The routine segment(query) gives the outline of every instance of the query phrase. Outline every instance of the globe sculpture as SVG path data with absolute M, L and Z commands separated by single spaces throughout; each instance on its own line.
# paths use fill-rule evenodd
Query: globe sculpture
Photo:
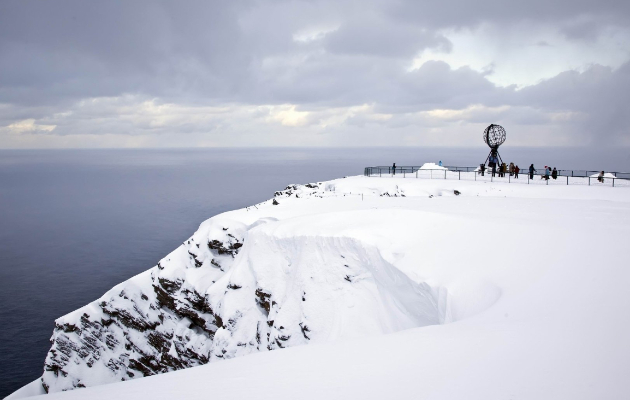
M 491 167 L 493 162 L 495 165 L 499 165 L 503 162 L 498 152 L 498 149 L 501 144 L 503 144 L 506 138 L 506 134 L 505 130 L 502 126 L 494 124 L 490 124 L 484 131 L 483 137 L 484 141 L 490 148 L 490 153 L 486 159 L 486 163 L 490 162 Z

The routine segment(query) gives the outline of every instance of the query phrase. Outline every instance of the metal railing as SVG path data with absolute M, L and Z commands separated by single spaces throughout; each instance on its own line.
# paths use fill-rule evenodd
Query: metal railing
M 364 175 L 370 177 L 397 177 L 408 178 L 441 179 L 513 183 L 555 185 L 584 185 L 625 186 L 630 187 L 630 172 L 605 172 L 615 177 L 606 176 L 600 181 L 598 177 L 590 175 L 598 174 L 602 171 L 576 170 L 558 170 L 558 174 L 555 179 L 551 175 L 547 176 L 543 173 L 536 172 L 530 175 L 528 171 L 522 170 L 517 175 L 506 172 L 501 177 L 498 171 L 493 175 L 491 171 L 486 170 L 484 173 L 477 171 L 478 167 L 467 167 L 445 166 L 439 169 L 423 169 L 419 166 L 398 166 L 394 168 L 387 166 L 377 166 L 364 168 Z

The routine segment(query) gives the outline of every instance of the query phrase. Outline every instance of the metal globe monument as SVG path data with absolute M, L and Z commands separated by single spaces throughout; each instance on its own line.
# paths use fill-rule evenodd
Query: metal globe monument
M 484 141 L 491 149 L 485 163 L 488 163 L 488 161 L 500 164 L 503 163 L 498 151 L 499 146 L 505 142 L 506 138 L 506 133 L 505 129 L 501 126 L 496 124 L 491 124 L 484 130 L 483 137 Z

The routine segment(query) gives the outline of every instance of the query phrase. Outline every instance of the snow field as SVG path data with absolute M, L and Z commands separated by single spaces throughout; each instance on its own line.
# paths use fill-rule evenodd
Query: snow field
M 192 238 L 198 243 L 221 234 L 226 225 L 244 245 L 222 273 L 205 268 L 213 255 L 202 252 L 195 256 L 204 266 L 191 269 L 191 260 L 183 246 L 165 258 L 160 274 L 172 280 L 180 280 L 207 294 L 212 310 L 229 323 L 216 331 L 211 349 L 236 358 L 167 374 L 55 394 L 48 397 L 102 399 L 147 397 L 157 399 L 247 398 L 299 399 L 340 398 L 489 399 L 626 398 L 630 388 L 626 375 L 630 368 L 630 306 L 627 240 L 630 232 L 630 190 L 626 188 L 523 185 L 469 181 L 352 177 L 310 187 L 294 186 L 276 196 L 277 206 L 271 201 L 223 214 L 204 222 Z M 278 350 L 267 353 L 256 341 L 267 333 Z

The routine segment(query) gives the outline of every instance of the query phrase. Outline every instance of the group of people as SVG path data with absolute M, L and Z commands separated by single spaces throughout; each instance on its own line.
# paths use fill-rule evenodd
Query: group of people
M 498 165 L 498 170 L 497 169 L 498 160 L 494 156 L 490 156 L 488 167 L 491 171 L 492 177 L 495 177 L 498 171 L 498 177 L 505 177 L 505 174 L 507 173 L 515 178 L 519 177 L 520 168 L 512 162 L 508 165 L 504 162 Z M 484 176 L 486 168 L 485 164 L 480 164 L 479 170 L 481 175 Z
M 541 174 L 541 179 L 549 180 L 550 177 L 556 180 L 558 176 L 558 172 L 555 166 L 552 171 L 550 166 L 545 166 L 544 174 Z M 533 167 L 533 163 L 530 167 L 530 179 L 533 179 L 533 175 L 532 168 L 534 172 L 536 171 Z
M 520 170 L 519 166 L 512 162 L 508 165 L 504 162 L 498 165 L 498 170 L 497 167 L 497 158 L 492 156 L 489 158 L 488 169 L 491 169 L 492 176 L 495 177 L 497 173 L 499 177 L 505 177 L 506 172 L 512 177 L 518 179 Z M 555 180 L 558 176 L 558 171 L 554 166 L 553 170 L 550 166 L 545 166 L 544 174 L 541 174 L 541 179 L 546 179 L 547 181 L 550 177 Z M 532 163 L 529 168 L 529 175 L 530 179 L 533 179 L 534 175 L 537 171 Z M 479 173 L 484 176 L 486 168 L 485 164 L 480 164 Z M 603 181 L 603 173 L 601 178 Z
M 557 179 L 558 175 L 558 171 L 555 166 L 552 170 L 552 168 L 548 166 L 544 166 L 544 172 L 545 173 L 541 174 L 541 179 L 549 180 L 550 177 L 555 180 Z M 529 171 L 530 179 L 533 179 L 534 175 L 537 171 L 532 163 L 529 168 Z
M 491 155 L 488 160 L 488 168 L 491 169 L 492 177 L 495 177 L 497 171 L 499 177 L 505 177 L 506 171 L 512 178 L 512 176 L 517 179 L 519 178 L 520 167 L 512 162 L 508 165 L 504 162 L 498 165 L 498 171 L 497 169 L 498 160 L 496 156 Z M 549 180 L 550 177 L 555 180 L 557 179 L 559 173 L 555 166 L 553 169 L 545 165 L 543 174 L 541 174 L 541 179 Z M 534 166 L 534 164 L 530 164 L 528 171 L 529 173 L 529 178 L 533 180 L 534 175 L 537 171 Z M 479 167 L 479 175 L 484 176 L 486 170 L 486 166 L 483 162 Z M 602 183 L 604 182 L 604 171 L 601 171 L 598 175 L 597 180 Z M 396 164 L 394 163 L 391 169 L 391 172 L 394 176 L 396 172 Z M 438 165 L 442 167 L 442 161 L 440 160 Z

